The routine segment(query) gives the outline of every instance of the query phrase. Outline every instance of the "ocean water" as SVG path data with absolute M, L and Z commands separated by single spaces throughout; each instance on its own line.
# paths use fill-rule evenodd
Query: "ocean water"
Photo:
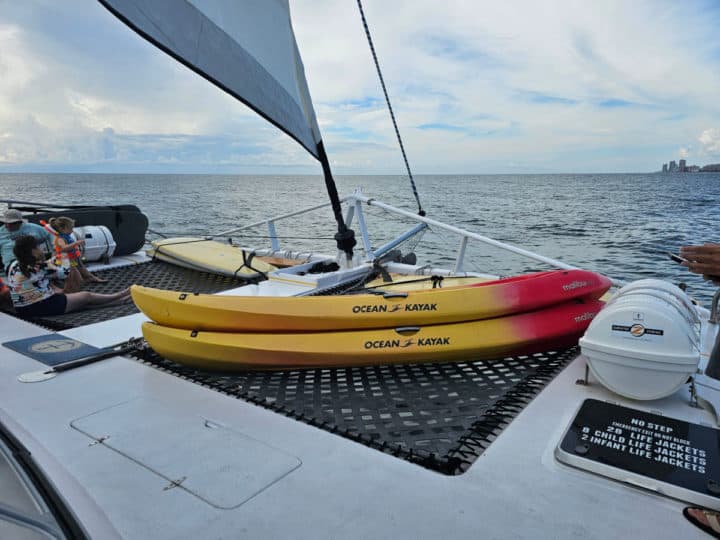
M 625 281 L 651 277 L 686 283 L 690 293 L 707 305 L 715 288 L 670 260 L 663 252 L 676 251 L 681 245 L 720 240 L 720 173 L 693 174 L 478 175 L 428 175 L 415 178 L 428 217 Z M 149 217 L 151 230 L 170 235 L 212 234 L 328 201 L 321 176 L 128 175 L 114 174 L 0 174 L 0 198 L 59 204 L 137 204 Z M 282 247 L 333 253 L 334 225 L 330 209 L 324 208 L 301 218 L 277 223 Z M 398 176 L 338 176 L 336 180 L 341 197 L 361 187 L 365 195 L 413 212 L 416 208 L 407 177 Z M 548 267 L 488 245 L 472 243 L 468 246 L 465 269 L 507 275 Z M 453 263 L 459 247 L 458 239 L 442 231 L 430 230 L 413 249 L 420 259 L 447 266 Z M 376 208 L 366 207 L 368 230 L 378 237 L 375 248 L 412 225 L 408 220 L 395 217 L 384 218 Z M 266 228 L 260 227 L 246 234 L 232 236 L 235 242 L 269 246 Z

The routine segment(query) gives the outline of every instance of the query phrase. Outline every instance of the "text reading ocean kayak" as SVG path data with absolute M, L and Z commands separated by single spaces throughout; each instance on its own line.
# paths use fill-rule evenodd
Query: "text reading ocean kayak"
M 416 343 L 412 338 L 404 341 L 398 340 L 385 340 L 367 341 L 364 345 L 365 349 L 394 348 L 403 348 L 415 345 L 419 347 L 426 346 L 433 346 L 450 345 L 450 337 L 440 337 L 436 338 L 433 337 L 429 338 L 419 338 Z
M 390 306 L 388 305 L 357 305 L 352 307 L 352 313 L 358 313 L 385 312 L 395 312 L 400 310 L 409 311 L 438 311 L 436 303 L 427 304 L 429 303 L 415 303 L 413 304 L 403 304 L 405 305 L 398 304 Z

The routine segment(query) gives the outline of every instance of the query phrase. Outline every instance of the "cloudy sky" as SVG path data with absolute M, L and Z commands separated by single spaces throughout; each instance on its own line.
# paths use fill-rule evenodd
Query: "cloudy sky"
M 663 161 L 682 158 L 701 165 L 720 160 L 720 0 L 604 0 L 600 1 L 536 0 L 499 2 L 495 0 L 363 0 L 367 16 L 413 173 L 643 172 L 659 169 Z M 92 0 L 0 0 L 0 171 L 186 172 L 191 173 L 321 173 L 318 165 L 299 145 L 196 75 L 150 46 Z M 403 173 L 404 167 L 354 0 L 290 0 L 295 29 L 328 155 L 336 174 Z

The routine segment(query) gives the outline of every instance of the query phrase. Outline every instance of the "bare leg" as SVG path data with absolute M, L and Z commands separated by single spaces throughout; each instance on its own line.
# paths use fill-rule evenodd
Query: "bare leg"
M 66 294 L 67 302 L 65 313 L 81 310 L 90 307 L 108 306 L 120 304 L 127 302 L 130 298 L 130 289 L 125 289 L 117 293 L 111 294 L 102 294 L 85 291 L 70 294 Z
M 91 282 L 104 283 L 108 281 L 108 280 L 100 278 L 92 274 L 84 265 L 80 265 L 78 268 L 81 275 L 84 280 Z
M 77 268 L 71 268 L 69 273 L 65 281 L 64 287 L 62 292 L 69 294 L 78 292 L 82 288 L 83 280 L 81 275 Z

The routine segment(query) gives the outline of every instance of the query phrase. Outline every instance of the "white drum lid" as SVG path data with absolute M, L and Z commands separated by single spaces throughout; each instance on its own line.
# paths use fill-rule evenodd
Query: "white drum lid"
M 590 369 L 602 384 L 612 391 L 625 397 L 642 400 L 662 398 L 675 392 L 696 372 L 700 357 L 698 344 L 699 338 L 699 322 L 694 307 L 681 290 L 665 282 L 659 287 L 656 280 L 641 280 L 622 289 L 594 319 L 580 342 L 582 353 L 587 359 Z
M 95 226 L 91 225 L 92 226 L 76 227 L 74 231 L 76 238 L 85 240 L 85 244 L 82 249 L 84 259 L 88 261 L 95 261 L 112 257 L 116 248 L 116 243 L 110 231 L 107 227 L 99 225 Z

